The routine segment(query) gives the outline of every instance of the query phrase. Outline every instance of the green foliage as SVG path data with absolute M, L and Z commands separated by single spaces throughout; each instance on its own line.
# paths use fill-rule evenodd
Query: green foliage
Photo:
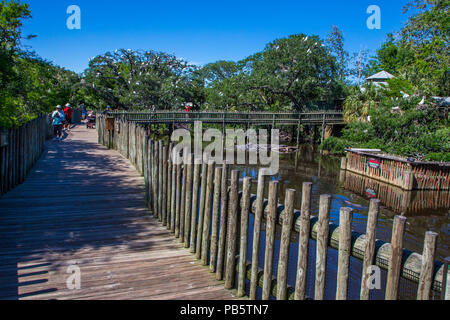
M 290 105 L 296 110 L 304 110 L 304 106 L 308 101 L 325 100 L 333 100 L 340 92 L 341 84 L 337 82 L 338 75 L 335 60 L 331 55 L 321 39 L 316 36 L 308 36 L 304 34 L 297 34 L 284 38 L 275 40 L 267 45 L 260 58 L 254 62 L 251 74 L 251 88 L 261 95 L 263 99 L 269 102 L 277 101 L 281 105 Z
M 346 143 L 343 139 L 335 137 L 331 137 L 323 141 L 319 148 L 322 150 L 326 150 L 330 152 L 332 154 L 344 154 L 344 152 L 346 147 Z
M 352 87 L 347 97 L 344 102 L 344 118 L 348 123 L 355 120 L 366 121 L 369 114 L 369 110 L 377 106 L 376 98 L 378 94 L 378 92 L 374 86 L 368 85 L 362 90 L 358 87 Z
M 404 9 L 405 13 L 413 8 L 415 12 L 408 20 L 404 27 L 397 35 L 389 34 L 387 40 L 377 52 L 377 57 L 371 61 L 370 71 L 374 73 L 384 70 L 411 82 L 417 91 L 429 95 L 450 96 L 450 86 L 448 72 L 450 65 L 450 56 L 448 52 L 450 29 L 450 0 L 413 0 Z
M 3 50 L 9 51 L 9 50 L 13 51 L 17 49 L 19 45 L 21 37 L 22 20 L 25 19 L 31 18 L 31 14 L 28 4 L 23 4 L 16 0 L 12 0 L 8 1 L 2 0 L 0 3 L 0 48 Z
M 329 150 L 335 152 L 343 151 L 343 145 L 349 146 L 353 148 L 365 148 L 380 149 L 385 152 L 397 155 L 413 157 L 420 159 L 445 161 L 450 153 L 450 128 L 448 118 L 442 118 L 437 107 L 432 101 L 428 101 L 423 105 L 419 105 L 420 97 L 398 98 L 399 92 L 406 90 L 410 85 L 406 82 L 400 81 L 394 82 L 388 88 L 375 90 L 376 94 L 370 93 L 368 89 L 364 95 L 356 89 L 351 96 L 347 98 L 345 105 L 346 113 L 352 112 L 348 108 L 352 101 L 358 101 L 359 107 L 368 105 L 372 107 L 356 110 L 360 115 L 367 111 L 365 121 L 358 120 L 355 116 L 343 130 L 341 138 L 328 141 L 323 145 L 324 150 Z M 366 120 L 370 116 L 370 121 Z
M 77 102 L 76 83 L 80 81 L 79 77 L 74 73 L 55 66 L 49 62 L 40 58 L 32 52 L 24 52 L 20 47 L 22 19 L 31 18 L 27 3 L 23 4 L 18 1 L 0 1 L 0 37 L 2 41 L 0 49 L 0 127 L 10 127 L 27 121 L 44 112 L 49 112 L 58 104 L 73 103 Z
M 336 59 L 339 77 L 339 81 L 344 82 L 350 72 L 348 68 L 349 57 L 349 53 L 344 49 L 344 37 L 343 33 L 337 26 L 333 25 L 329 34 L 327 38 L 327 44 L 331 51 L 333 55 Z
M 105 108 L 108 104 L 113 108 L 124 109 L 147 109 L 153 106 L 164 109 L 178 107 L 182 107 L 185 102 L 193 102 L 198 103 L 202 98 L 202 83 L 198 75 L 193 72 L 197 69 L 172 55 L 161 52 L 148 51 L 144 52 L 121 49 L 98 56 L 91 60 L 88 68 L 85 72 L 82 89 L 88 103 Z

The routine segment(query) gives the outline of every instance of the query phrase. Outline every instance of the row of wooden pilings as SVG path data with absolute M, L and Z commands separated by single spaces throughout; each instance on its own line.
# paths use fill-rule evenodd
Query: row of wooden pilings
M 100 143 L 116 149 L 126 156 L 144 176 L 146 187 L 146 201 L 153 215 L 198 259 L 214 273 L 217 280 L 223 280 L 226 289 L 237 288 L 237 296 L 241 297 L 248 294 L 250 299 L 257 299 L 257 287 L 262 288 L 261 299 L 295 299 L 302 300 L 307 298 L 324 299 L 328 251 L 329 246 L 338 249 L 338 259 L 336 299 L 345 300 L 348 296 L 350 255 L 363 260 L 360 299 L 369 299 L 372 268 L 374 264 L 387 270 L 385 299 L 392 300 L 398 299 L 400 278 L 404 277 L 418 282 L 417 298 L 423 300 L 429 299 L 433 289 L 441 290 L 445 299 L 450 297 L 447 264 L 436 264 L 435 257 L 437 234 L 433 232 L 426 232 L 423 254 L 412 253 L 402 249 L 406 218 L 401 216 L 395 216 L 391 243 L 381 243 L 375 238 L 379 209 L 379 200 L 373 199 L 370 204 L 366 235 L 352 232 L 352 208 L 340 208 L 340 226 L 330 223 L 331 195 L 321 195 L 318 217 L 313 217 L 311 210 L 311 183 L 304 183 L 301 194 L 302 200 L 301 210 L 294 210 L 294 198 L 299 195 L 296 190 L 286 190 L 284 206 L 278 203 L 279 183 L 273 180 L 268 183 L 268 199 L 264 198 L 267 179 L 260 170 L 257 183 L 257 195 L 251 195 L 252 178 L 244 177 L 240 191 L 240 171 L 231 169 L 226 163 L 218 165 L 213 161 L 200 161 L 192 156 L 174 155 L 174 143 L 164 144 L 163 140 L 154 141 L 149 136 L 145 125 L 119 120 L 113 126 L 105 124 L 105 118 L 99 116 L 97 123 Z M 299 233 L 298 256 L 295 287 L 288 286 L 287 275 L 291 236 L 294 231 Z M 315 286 L 314 297 L 306 297 L 310 237 L 316 241 Z M 277 224 L 282 226 L 276 277 L 274 277 L 275 232 Z M 265 225 L 264 267 L 260 269 L 258 264 L 261 234 Z M 253 235 L 249 234 L 249 213 L 254 213 Z M 252 239 L 251 261 L 247 260 L 249 239 Z M 249 293 L 245 290 L 247 279 L 250 283 Z M 418 275 L 416 279 L 410 275 L 414 272 Z
M 43 152 L 45 140 L 49 137 L 51 133 L 48 115 L 41 115 L 36 118 L 20 126 L 9 129 L 0 129 L 0 167 L 1 171 L 0 188 L 0 196 L 7 192 L 24 181 L 28 173 Z

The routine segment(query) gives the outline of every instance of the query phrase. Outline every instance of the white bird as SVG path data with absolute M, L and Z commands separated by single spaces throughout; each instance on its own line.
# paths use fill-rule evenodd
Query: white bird
M 423 100 L 422 98 L 421 102 L 419 102 L 419 105 L 424 105 L 425 101 L 425 96 L 423 96 Z

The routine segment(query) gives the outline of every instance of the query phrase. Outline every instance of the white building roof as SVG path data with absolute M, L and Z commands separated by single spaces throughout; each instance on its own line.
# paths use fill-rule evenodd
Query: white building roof
M 381 71 L 381 72 L 375 74 L 367 78 L 367 80 L 383 80 L 395 78 L 393 75 L 385 71 Z

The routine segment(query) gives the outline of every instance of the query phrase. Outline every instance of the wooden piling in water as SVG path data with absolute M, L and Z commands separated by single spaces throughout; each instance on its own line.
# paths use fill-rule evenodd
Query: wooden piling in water
M 264 169 L 260 169 L 258 173 L 256 208 L 254 220 L 253 242 L 252 249 L 251 275 L 250 284 L 250 291 L 249 298 L 252 300 L 256 300 L 256 294 L 257 284 L 259 280 L 258 277 L 259 272 L 258 268 L 259 262 L 259 247 L 261 230 L 261 226 L 264 207 L 264 196 L 265 180 Z
M 194 254 L 196 249 L 197 231 L 197 222 L 198 210 L 199 190 L 200 176 L 200 172 L 201 164 L 195 162 L 198 160 L 194 160 L 193 184 L 192 208 L 191 238 L 190 239 L 190 252 Z
M 308 265 L 308 255 L 309 247 L 311 210 L 311 197 L 312 183 L 307 182 L 303 183 L 302 196 L 300 223 L 299 243 L 298 250 L 297 273 L 296 277 L 295 296 L 295 300 L 304 300 L 306 297 L 307 271 Z
M 405 228 L 406 221 L 406 217 L 402 216 L 395 216 L 394 221 L 392 233 L 391 248 L 391 256 L 389 262 L 388 272 L 387 276 L 386 289 L 385 300 L 397 300 L 398 296 L 398 289 L 401 269 L 401 265 L 403 250 L 403 240 Z
M 218 247 L 219 229 L 220 207 L 221 177 L 222 179 L 222 168 L 218 166 L 215 170 L 214 179 L 214 184 L 213 207 L 213 212 L 211 232 L 210 267 L 210 272 L 216 272 L 217 254 Z
M 224 162 L 222 167 L 221 190 L 220 222 L 219 235 L 218 252 L 217 257 L 216 276 L 216 280 L 223 280 L 223 275 L 225 256 L 224 258 L 226 240 L 227 228 L 227 220 L 228 198 L 227 184 L 228 174 L 228 165 Z
M 265 258 L 263 280 L 263 285 L 262 300 L 269 300 L 272 287 L 272 278 L 274 249 L 276 220 L 277 218 L 278 191 L 279 181 L 270 181 L 269 186 L 269 195 L 268 210 L 266 222 L 266 237 Z
M 231 289 L 234 284 L 235 269 L 236 257 L 236 247 L 237 225 L 238 208 L 239 204 L 238 201 L 238 197 L 239 177 L 240 173 L 239 170 L 233 170 L 231 174 L 231 179 L 230 200 L 228 214 L 227 240 L 228 239 L 226 251 L 225 281 L 225 289 Z
M 287 189 L 285 197 L 285 205 L 283 213 L 283 219 L 282 232 L 280 244 L 280 249 L 278 266 L 277 279 L 277 300 L 287 300 L 287 283 L 288 267 L 289 255 L 290 241 L 293 222 L 294 214 L 294 205 L 295 195 L 296 191 L 292 189 Z
M 379 211 L 380 201 L 377 199 L 371 199 L 369 209 L 366 232 L 365 239 L 366 240 L 363 264 L 361 283 L 360 300 L 369 300 L 370 296 L 370 291 L 368 281 L 371 275 L 371 267 L 374 263 L 375 253 L 376 229 Z
M 329 239 L 329 225 L 330 215 L 331 199 L 331 195 L 326 194 L 320 196 L 319 211 L 318 226 L 316 246 L 316 262 L 315 285 L 315 300 L 323 300 L 325 293 L 326 267 L 327 265 L 327 255 Z
M 211 222 L 212 208 L 213 188 L 215 163 L 212 159 L 208 161 L 207 179 L 205 199 L 205 204 L 203 218 L 202 248 L 201 257 L 202 263 L 205 267 L 208 263 L 208 256 L 210 245 L 210 236 Z
M 348 286 L 349 266 L 351 250 L 351 240 L 352 232 L 351 228 L 353 209 L 345 207 L 340 209 L 339 228 L 339 239 L 338 262 L 337 283 L 336 296 L 336 300 L 346 300 L 348 292 Z
M 240 239 L 239 262 L 239 272 L 237 297 L 241 297 L 245 295 L 245 283 L 247 271 L 247 258 L 248 236 L 249 221 L 250 199 L 251 177 L 245 177 L 243 181 L 243 187 L 241 203 L 240 228 Z
M 438 234 L 434 232 L 426 232 L 425 236 L 424 245 L 422 256 L 422 264 L 417 295 L 417 300 L 429 300 L 430 298 L 432 283 L 433 279 L 434 263 L 437 241 Z M 444 288 L 441 289 L 444 290 Z

